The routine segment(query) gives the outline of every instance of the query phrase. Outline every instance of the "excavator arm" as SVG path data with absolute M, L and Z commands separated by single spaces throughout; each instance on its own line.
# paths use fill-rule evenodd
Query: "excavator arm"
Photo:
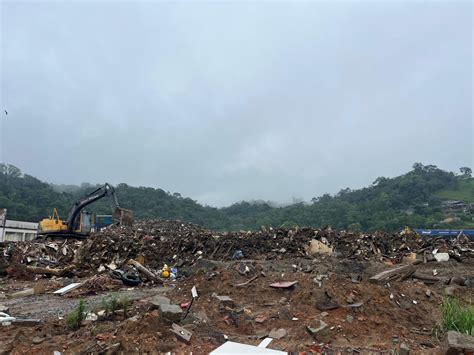
M 79 222 L 79 218 L 78 217 L 82 209 L 88 205 L 104 197 L 113 197 L 113 199 L 115 210 L 120 209 L 114 188 L 107 183 L 105 185 L 97 189 L 85 196 L 77 200 L 74 204 L 69 213 L 66 221 L 67 229 L 69 233 L 73 233 L 77 230 Z

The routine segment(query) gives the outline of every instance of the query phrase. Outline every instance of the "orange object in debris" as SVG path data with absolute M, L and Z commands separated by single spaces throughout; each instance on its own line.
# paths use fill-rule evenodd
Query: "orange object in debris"
M 144 265 L 144 263 L 145 259 L 143 255 L 138 255 L 138 258 L 137 256 L 136 261 L 142 265 Z

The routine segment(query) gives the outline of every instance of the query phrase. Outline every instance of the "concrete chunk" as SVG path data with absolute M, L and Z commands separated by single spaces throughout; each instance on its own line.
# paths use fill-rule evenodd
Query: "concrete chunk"
M 328 325 L 328 324 L 321 320 L 319 320 L 320 323 L 318 327 L 314 328 L 309 326 L 307 326 L 307 330 L 310 334 L 314 336 L 315 335 L 319 332 L 326 328 Z
M 467 354 L 474 353 L 474 337 L 462 334 L 458 332 L 454 331 L 447 331 L 447 349 L 446 354 L 448 355 L 463 354 Z
M 225 296 L 221 296 L 215 295 L 214 297 L 219 303 L 221 305 L 225 307 L 233 308 L 235 305 L 234 301 L 228 296 L 224 295 Z
M 399 355 L 409 355 L 410 353 L 410 351 L 408 345 L 405 343 L 401 343 L 399 353 Z
M 276 329 L 275 328 L 271 330 L 271 331 L 268 335 L 269 338 L 278 339 L 280 339 L 286 336 L 287 335 L 287 331 L 284 328 Z
M 47 340 L 46 339 L 45 337 L 34 336 L 32 340 L 33 344 L 39 344 L 45 341 L 43 340 Z
M 171 303 L 170 299 L 164 296 L 158 295 L 156 295 L 150 299 L 150 303 L 151 302 L 153 306 L 152 308 L 158 308 L 163 304 L 170 305 Z
M 182 309 L 177 305 L 161 304 L 159 307 L 160 315 L 162 319 L 166 322 L 170 324 L 173 323 L 179 323 L 181 319 L 182 313 Z

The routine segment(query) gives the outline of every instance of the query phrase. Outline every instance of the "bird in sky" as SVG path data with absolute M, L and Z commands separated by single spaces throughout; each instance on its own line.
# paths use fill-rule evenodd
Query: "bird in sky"
M 8 111 L 6 110 L 4 110 L 5 114 L 8 115 Z

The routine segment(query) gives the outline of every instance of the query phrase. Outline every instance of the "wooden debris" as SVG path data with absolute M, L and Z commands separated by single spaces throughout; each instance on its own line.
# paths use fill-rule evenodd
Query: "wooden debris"
M 239 284 L 234 285 L 234 286 L 239 287 L 244 286 L 249 284 L 255 280 L 260 276 L 258 275 L 257 275 L 253 277 L 247 281 Z
M 130 259 L 129 262 L 129 264 L 133 265 L 138 271 L 147 277 L 150 281 L 154 281 L 158 283 L 163 283 L 163 281 L 154 274 L 152 272 L 136 261 L 132 259 Z
M 63 276 L 71 273 L 71 272 L 73 268 L 72 266 L 66 267 L 62 269 L 56 269 L 43 267 L 27 266 L 24 269 L 35 274 L 43 274 L 57 276 Z
M 377 283 L 382 283 L 398 277 L 401 275 L 407 275 L 407 274 L 415 272 L 416 268 L 415 265 L 419 264 L 422 261 L 415 261 L 414 263 L 397 267 L 387 270 L 384 271 L 376 275 L 372 276 L 369 280 L 370 282 Z
M 440 278 L 429 275 L 423 274 L 419 272 L 415 272 L 411 275 L 412 277 L 413 278 L 418 279 L 426 283 L 432 284 L 440 281 L 441 280 Z
M 192 336 L 192 332 L 174 323 L 173 322 L 171 330 L 170 331 L 176 335 L 177 335 L 178 339 L 182 340 L 183 341 L 188 344 L 189 344 Z
M 41 283 L 39 283 L 33 286 L 33 288 L 31 288 L 16 292 L 12 294 L 11 295 L 12 298 L 17 298 L 24 297 L 32 295 L 45 293 L 45 285 Z
M 13 262 L 5 269 L 10 276 L 15 277 L 22 276 L 26 276 L 30 274 L 41 274 L 57 276 L 66 276 L 72 274 L 74 268 L 73 266 L 69 266 L 62 269 L 51 268 L 45 267 L 29 266 Z

